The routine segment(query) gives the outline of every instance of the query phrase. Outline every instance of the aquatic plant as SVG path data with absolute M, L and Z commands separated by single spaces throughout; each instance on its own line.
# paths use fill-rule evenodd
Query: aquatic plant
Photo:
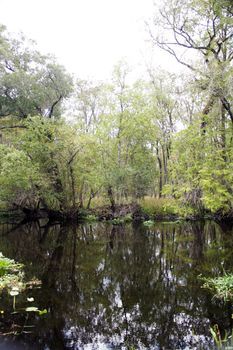
M 214 297 L 225 301 L 229 301 L 233 299 L 233 274 L 230 274 L 226 273 L 222 276 L 213 278 L 202 278 L 205 283 L 203 284 L 203 288 L 209 289 L 210 291 L 214 293 Z
M 9 314 L 7 310 L 0 310 L 0 314 L 2 315 L 2 318 L 6 320 L 7 328 L 0 334 L 11 335 L 9 334 L 18 335 L 24 333 L 31 333 L 31 328 L 35 326 L 31 325 L 28 325 L 27 322 L 29 318 L 29 313 L 35 312 L 39 317 L 48 313 L 47 309 L 40 310 L 38 307 L 33 305 L 24 307 L 17 310 L 16 307 L 16 297 L 25 290 L 40 287 L 41 281 L 35 278 L 30 281 L 25 281 L 24 279 L 23 264 L 16 263 L 13 259 L 6 258 L 0 252 L 0 293 L 4 290 L 8 291 L 9 295 L 13 298 L 12 301 L 12 307 L 13 311 Z M 16 330 L 15 325 L 14 316 L 20 314 L 24 315 L 24 321 L 22 326 L 18 325 Z M 34 303 L 34 297 L 30 296 L 31 297 L 27 297 L 27 303 Z
M 91 214 L 87 215 L 84 219 L 86 220 L 84 221 L 90 222 L 94 222 L 98 220 L 97 216 Z
M 124 219 L 122 218 L 116 218 L 110 221 L 112 223 L 110 224 L 116 225 L 120 225 L 124 223 Z
M 217 324 L 216 324 L 212 327 L 210 327 L 210 331 L 213 337 L 215 343 L 218 349 L 219 350 L 233 350 L 233 329 L 231 334 L 229 334 L 226 330 L 223 337 L 223 334 L 222 336 Z
M 120 225 L 126 223 L 132 222 L 133 218 L 132 220 L 132 216 L 131 214 L 127 214 L 127 215 L 115 218 L 111 220 L 110 221 L 111 224 L 116 225 Z
M 7 271 L 17 271 L 21 269 L 23 265 L 22 264 L 14 263 L 16 262 L 12 259 L 11 259 L 4 257 L 2 253 L 0 251 L 0 276 L 4 275 Z
M 24 274 L 22 270 L 23 266 L 23 264 L 16 263 L 13 259 L 10 259 L 6 257 L 5 258 L 1 252 L 0 254 L 0 291 L 4 289 L 10 290 L 14 291 L 14 288 L 17 288 L 17 290 L 20 290 L 24 288 L 23 284 L 23 280 Z
M 148 221 L 144 221 L 143 224 L 145 226 L 149 227 L 154 225 L 156 223 L 152 220 L 146 220 Z

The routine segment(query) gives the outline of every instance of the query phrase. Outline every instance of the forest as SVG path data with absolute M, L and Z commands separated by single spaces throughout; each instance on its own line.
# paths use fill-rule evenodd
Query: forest
M 166 0 L 151 22 L 147 24 L 148 36 L 152 44 L 164 50 L 184 67 L 181 73 L 171 73 L 152 66 L 146 67 L 147 74 L 144 79 L 130 79 L 131 69 L 123 59 L 113 67 L 112 76 L 105 82 L 82 80 L 68 73 L 52 55 L 45 55 L 39 52 L 34 42 L 21 35 L 10 36 L 3 24 L 0 28 L 0 207 L 2 211 L 21 210 L 28 215 L 36 215 L 42 211 L 51 215 L 76 218 L 85 212 L 96 214 L 95 208 L 108 208 L 115 215 L 120 206 L 129 207 L 127 214 L 131 214 L 134 206 L 151 217 L 158 214 L 183 217 L 216 217 L 221 220 L 233 218 L 233 26 L 233 5 L 231 0 Z

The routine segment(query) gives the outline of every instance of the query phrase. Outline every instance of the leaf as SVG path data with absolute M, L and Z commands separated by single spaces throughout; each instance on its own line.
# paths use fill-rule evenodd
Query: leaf
M 39 310 L 39 313 L 38 313 L 40 316 L 48 313 L 47 309 L 42 309 L 44 310 Z
M 34 298 L 32 297 L 28 297 L 27 300 L 29 302 L 33 302 L 34 300 Z
M 30 331 L 22 331 L 22 333 L 29 334 L 33 333 Z
M 8 293 L 12 296 L 16 296 L 20 293 L 19 292 L 15 290 L 12 290 Z

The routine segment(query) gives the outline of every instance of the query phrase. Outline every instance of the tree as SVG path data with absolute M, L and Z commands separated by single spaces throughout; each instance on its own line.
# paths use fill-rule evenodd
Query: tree
M 156 171 L 155 166 L 154 157 L 149 144 L 153 130 L 151 115 L 148 106 L 148 91 L 147 84 L 142 81 L 138 81 L 131 85 L 127 81 L 127 76 L 129 69 L 123 62 L 114 68 L 112 88 L 109 89 L 108 107 L 107 112 L 101 116 L 98 133 L 100 146 L 102 152 L 103 166 L 106 182 L 111 190 L 107 192 L 114 195 L 115 199 L 122 200 L 126 198 L 139 198 L 145 195 L 149 191 L 154 192 L 154 175 Z
M 201 210 L 205 207 L 212 211 L 230 211 L 232 207 L 232 179 L 229 173 L 232 166 L 232 132 L 233 128 L 232 99 L 232 86 L 231 82 L 233 53 L 233 6 L 231 1 L 208 0 L 167 0 L 160 11 L 154 22 L 156 26 L 160 26 L 160 34 L 156 35 L 151 28 L 151 36 L 154 43 L 164 50 L 168 52 L 179 62 L 191 70 L 198 99 L 194 102 L 197 107 L 193 108 L 191 124 L 184 132 L 179 133 L 176 141 L 173 145 L 170 166 L 171 193 L 185 203 Z M 189 51 L 197 53 L 196 60 L 190 61 L 188 54 Z M 218 195 L 213 197 L 213 190 L 211 190 L 211 184 Z M 187 116 L 182 120 L 187 121 Z M 223 177 L 218 176 L 221 172 Z M 186 114 L 190 113 L 190 108 Z
M 151 29 L 151 36 L 154 43 L 164 50 L 170 53 L 179 62 L 195 72 L 197 80 L 202 78 L 204 73 L 205 79 L 205 83 L 200 84 L 200 89 L 209 90 L 209 97 L 203 112 L 204 117 L 208 113 L 216 101 L 220 100 L 222 105 L 222 129 L 225 129 L 225 110 L 233 124 L 232 101 L 227 89 L 230 74 L 232 70 L 233 50 L 233 6 L 231 1 L 227 0 L 197 0 L 191 0 L 187 1 L 181 0 L 167 0 L 160 11 L 159 16 L 155 18 L 155 24 L 163 27 L 163 36 L 159 35 L 154 35 Z M 184 49 L 186 53 L 189 50 L 196 51 L 202 60 L 202 66 L 197 66 L 195 63 L 183 58 Z M 222 136 L 224 144 L 224 133 Z M 202 121 L 205 125 L 205 120 Z
M 33 208 L 37 205 L 40 195 L 39 188 L 43 187 L 44 181 L 43 177 L 40 173 L 37 164 L 33 164 L 28 156 L 22 151 L 14 148 L 1 145 L 0 150 L 1 157 L 0 166 L 0 201 L 7 204 L 10 207 L 17 205 L 17 206 Z
M 53 57 L 40 54 L 37 50 L 33 48 L 31 40 L 29 44 L 23 36 L 17 39 L 12 38 L 6 33 L 5 28 L 1 25 L 0 32 L 0 116 L 5 117 L 10 116 L 20 118 L 25 118 L 29 116 L 38 115 L 50 118 L 60 116 L 62 111 L 62 104 L 65 98 L 69 96 L 72 90 L 72 80 L 70 76 L 61 65 L 57 64 Z
M 177 84 L 175 75 L 160 70 L 159 72 L 151 68 L 148 71 L 150 79 L 150 83 L 148 87 L 149 101 L 151 117 L 154 130 L 154 134 L 151 140 L 151 146 L 156 156 L 159 171 L 158 192 L 160 198 L 162 194 L 163 187 L 168 181 L 168 162 L 170 157 L 172 138 L 175 131 L 178 112 L 179 110 L 177 101 L 176 86 Z

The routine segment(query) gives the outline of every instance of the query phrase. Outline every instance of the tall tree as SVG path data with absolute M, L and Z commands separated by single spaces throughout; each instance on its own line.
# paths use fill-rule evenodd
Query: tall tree
M 62 111 L 62 104 L 65 98 L 69 96 L 72 90 L 72 80 L 70 76 L 61 65 L 57 64 L 55 60 L 52 56 L 47 56 L 43 55 L 36 50 L 32 41 L 28 41 L 22 36 L 16 39 L 11 37 L 1 25 L 0 32 L 0 117 L 13 116 L 13 117 L 24 118 L 30 115 L 38 115 L 45 116 L 49 118 L 60 116 Z
M 203 112 L 204 117 L 208 113 L 216 101 L 220 100 L 222 105 L 221 114 L 221 119 L 222 129 L 225 129 L 226 118 L 225 115 L 226 112 L 233 125 L 232 99 L 228 92 L 229 74 L 231 76 L 233 55 L 233 5 L 231 1 L 227 0 L 190 0 L 186 1 L 182 0 L 166 0 L 154 21 L 155 25 L 163 28 L 162 34 L 155 34 L 152 28 L 150 32 L 153 42 L 161 48 L 171 54 L 179 62 L 195 72 L 196 78 L 201 80 L 200 88 L 209 91 L 209 97 Z M 201 67 L 194 62 L 190 62 L 183 52 L 195 51 L 202 60 L 202 65 Z M 224 144 L 224 130 L 222 136 Z M 203 82 L 203 74 L 205 77 L 205 82 Z M 205 119 L 202 123 L 206 124 Z
M 171 55 L 180 63 L 192 71 L 193 79 L 199 97 L 194 104 L 202 106 L 202 110 L 195 108 L 191 124 L 184 132 L 180 133 L 173 147 L 172 162 L 170 162 L 170 171 L 172 183 L 172 193 L 183 201 L 200 208 L 204 206 L 212 210 L 230 210 L 232 206 L 232 180 L 229 174 L 232 164 L 232 137 L 233 125 L 232 102 L 233 104 L 231 82 L 233 54 L 233 5 L 231 1 L 210 0 L 166 0 L 155 19 L 154 26 L 149 29 L 153 42 Z M 211 181 L 217 194 L 222 193 L 221 201 L 214 200 L 216 206 L 211 199 L 213 192 L 211 188 Z M 196 52 L 194 59 L 190 59 L 189 52 Z M 154 31 L 154 27 L 160 27 L 159 33 Z M 220 170 L 222 177 L 217 176 Z M 177 160 L 178 164 L 173 163 Z

